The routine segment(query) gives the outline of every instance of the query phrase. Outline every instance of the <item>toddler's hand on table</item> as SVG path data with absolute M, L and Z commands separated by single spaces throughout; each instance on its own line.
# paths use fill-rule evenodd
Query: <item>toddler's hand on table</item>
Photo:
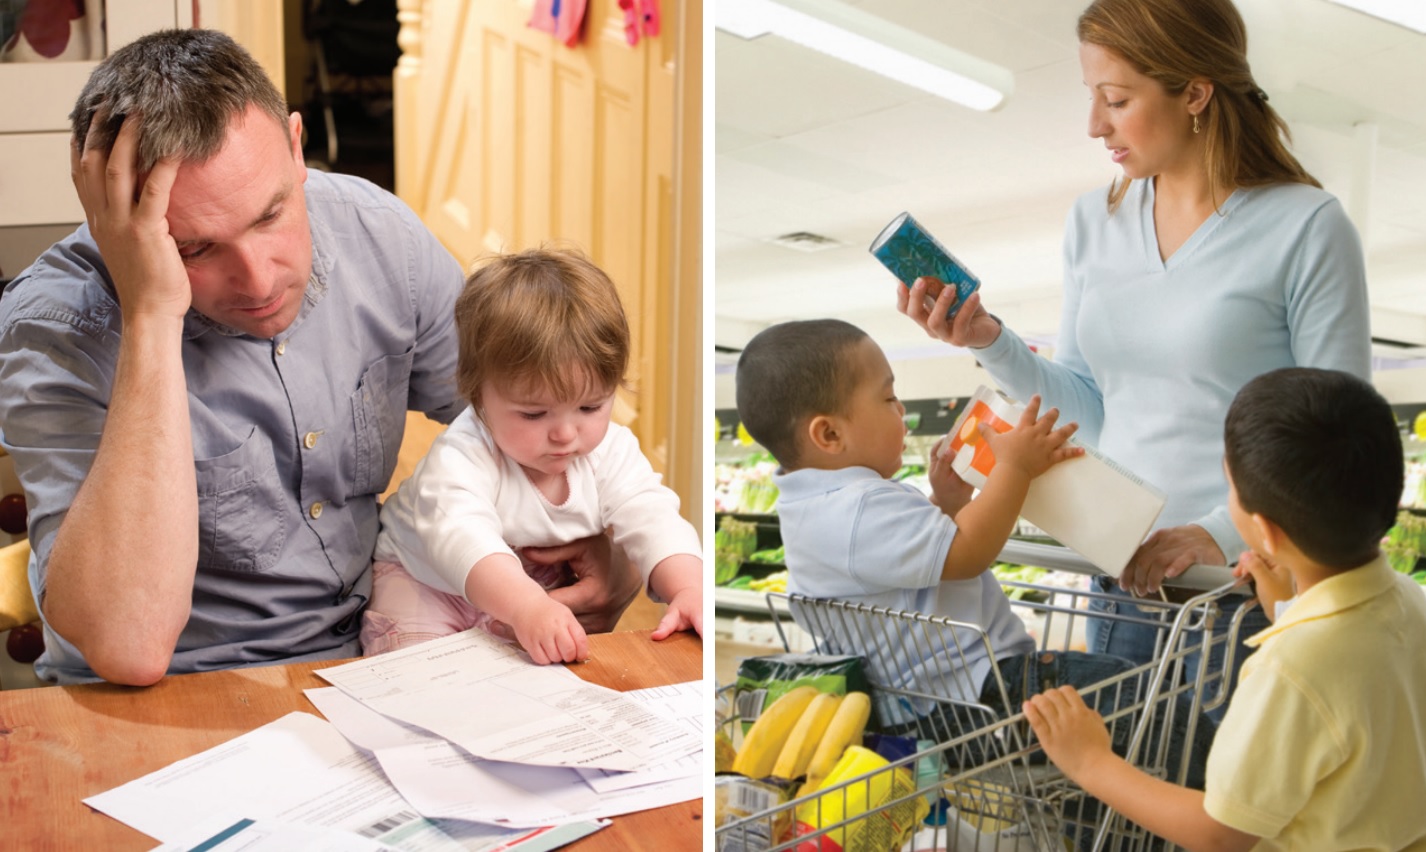
M 650 573 L 649 586 L 658 598 L 668 602 L 667 611 L 651 635 L 654 640 L 661 640 L 677 631 L 692 628 L 701 636 L 703 619 L 703 564 L 700 558 L 691 554 L 674 554 L 660 561 Z
M 550 663 L 583 661 L 588 658 L 588 646 L 586 633 L 570 609 L 542 592 L 514 615 L 512 623 L 516 639 L 536 664 L 543 665 Z
M 666 612 L 651 636 L 655 640 L 661 640 L 681 630 L 693 629 L 701 638 L 703 618 L 703 597 L 701 585 L 694 584 L 677 593 L 668 603 Z

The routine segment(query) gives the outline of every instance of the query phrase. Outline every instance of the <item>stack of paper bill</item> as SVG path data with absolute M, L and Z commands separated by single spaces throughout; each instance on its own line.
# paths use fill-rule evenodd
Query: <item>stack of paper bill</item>
M 536 666 L 512 647 L 480 631 L 467 632 L 316 672 L 335 686 L 306 691 L 325 719 L 298 712 L 85 802 L 174 848 L 223 849 L 222 841 L 260 849 L 259 838 L 273 848 L 321 848 L 321 832 L 372 839 L 371 849 L 543 850 L 555 848 L 608 824 L 605 818 L 701 797 L 703 684 L 694 682 L 623 693 L 588 683 L 561 666 Z

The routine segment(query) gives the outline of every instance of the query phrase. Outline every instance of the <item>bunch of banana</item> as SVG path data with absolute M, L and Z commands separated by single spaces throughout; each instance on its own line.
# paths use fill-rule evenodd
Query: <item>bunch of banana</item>
M 748 584 L 748 588 L 756 591 L 775 592 L 787 592 L 788 572 L 784 570 L 769 574 L 764 577 L 753 580 Z
M 801 796 L 818 789 L 849 746 L 860 746 L 863 741 L 863 735 L 870 716 L 871 706 L 869 696 L 863 692 L 853 691 L 846 695 L 828 726 L 806 767 L 806 781 L 796 796 Z
M 733 763 L 733 771 L 752 778 L 772 776 L 794 779 L 807 774 L 809 786 L 804 786 L 804 791 L 815 789 L 849 745 L 860 744 L 870 713 L 870 699 L 864 692 L 853 692 L 844 696 L 822 693 L 812 686 L 801 686 L 790 690 L 766 708 L 748 731 Z

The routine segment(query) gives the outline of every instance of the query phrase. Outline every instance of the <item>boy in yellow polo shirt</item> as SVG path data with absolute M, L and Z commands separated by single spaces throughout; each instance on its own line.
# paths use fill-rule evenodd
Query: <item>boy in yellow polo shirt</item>
M 1205 793 L 1150 777 L 1112 753 L 1103 723 L 1070 686 L 1044 693 L 1025 702 L 1025 713 L 1051 760 L 1086 791 L 1156 834 L 1191 849 L 1262 850 L 1426 850 L 1426 596 L 1412 580 L 1390 569 L 1378 545 L 1394 520 L 1403 484 L 1402 445 L 1390 406 L 1370 385 L 1343 372 L 1290 367 L 1260 376 L 1241 389 L 1228 412 L 1225 428 L 1225 461 L 1233 522 L 1249 547 L 1234 572 L 1254 580 L 1260 601 L 1275 623 L 1246 641 L 1260 649 L 1248 659 L 1209 756 Z

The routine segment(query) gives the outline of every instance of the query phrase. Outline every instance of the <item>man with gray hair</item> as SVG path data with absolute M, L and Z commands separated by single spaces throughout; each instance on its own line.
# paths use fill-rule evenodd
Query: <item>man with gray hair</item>
M 11 282 L 0 301 L 0 431 L 29 499 L 30 578 L 45 625 L 46 650 L 35 666 L 40 678 L 59 684 L 97 679 L 144 686 L 172 673 L 357 655 L 361 611 L 369 595 L 379 496 L 393 473 L 408 408 L 448 423 L 463 406 L 453 381 L 456 348 L 452 306 L 464 280 L 461 267 L 413 213 L 394 196 L 358 178 L 307 170 L 302 153 L 302 124 L 248 53 L 221 32 L 194 29 L 157 32 L 121 48 L 96 67 L 73 112 L 72 177 L 88 220 Z M 609 630 L 638 590 L 638 573 L 611 562 L 604 538 L 531 556 L 572 563 L 581 581 L 556 593 L 591 630 Z

